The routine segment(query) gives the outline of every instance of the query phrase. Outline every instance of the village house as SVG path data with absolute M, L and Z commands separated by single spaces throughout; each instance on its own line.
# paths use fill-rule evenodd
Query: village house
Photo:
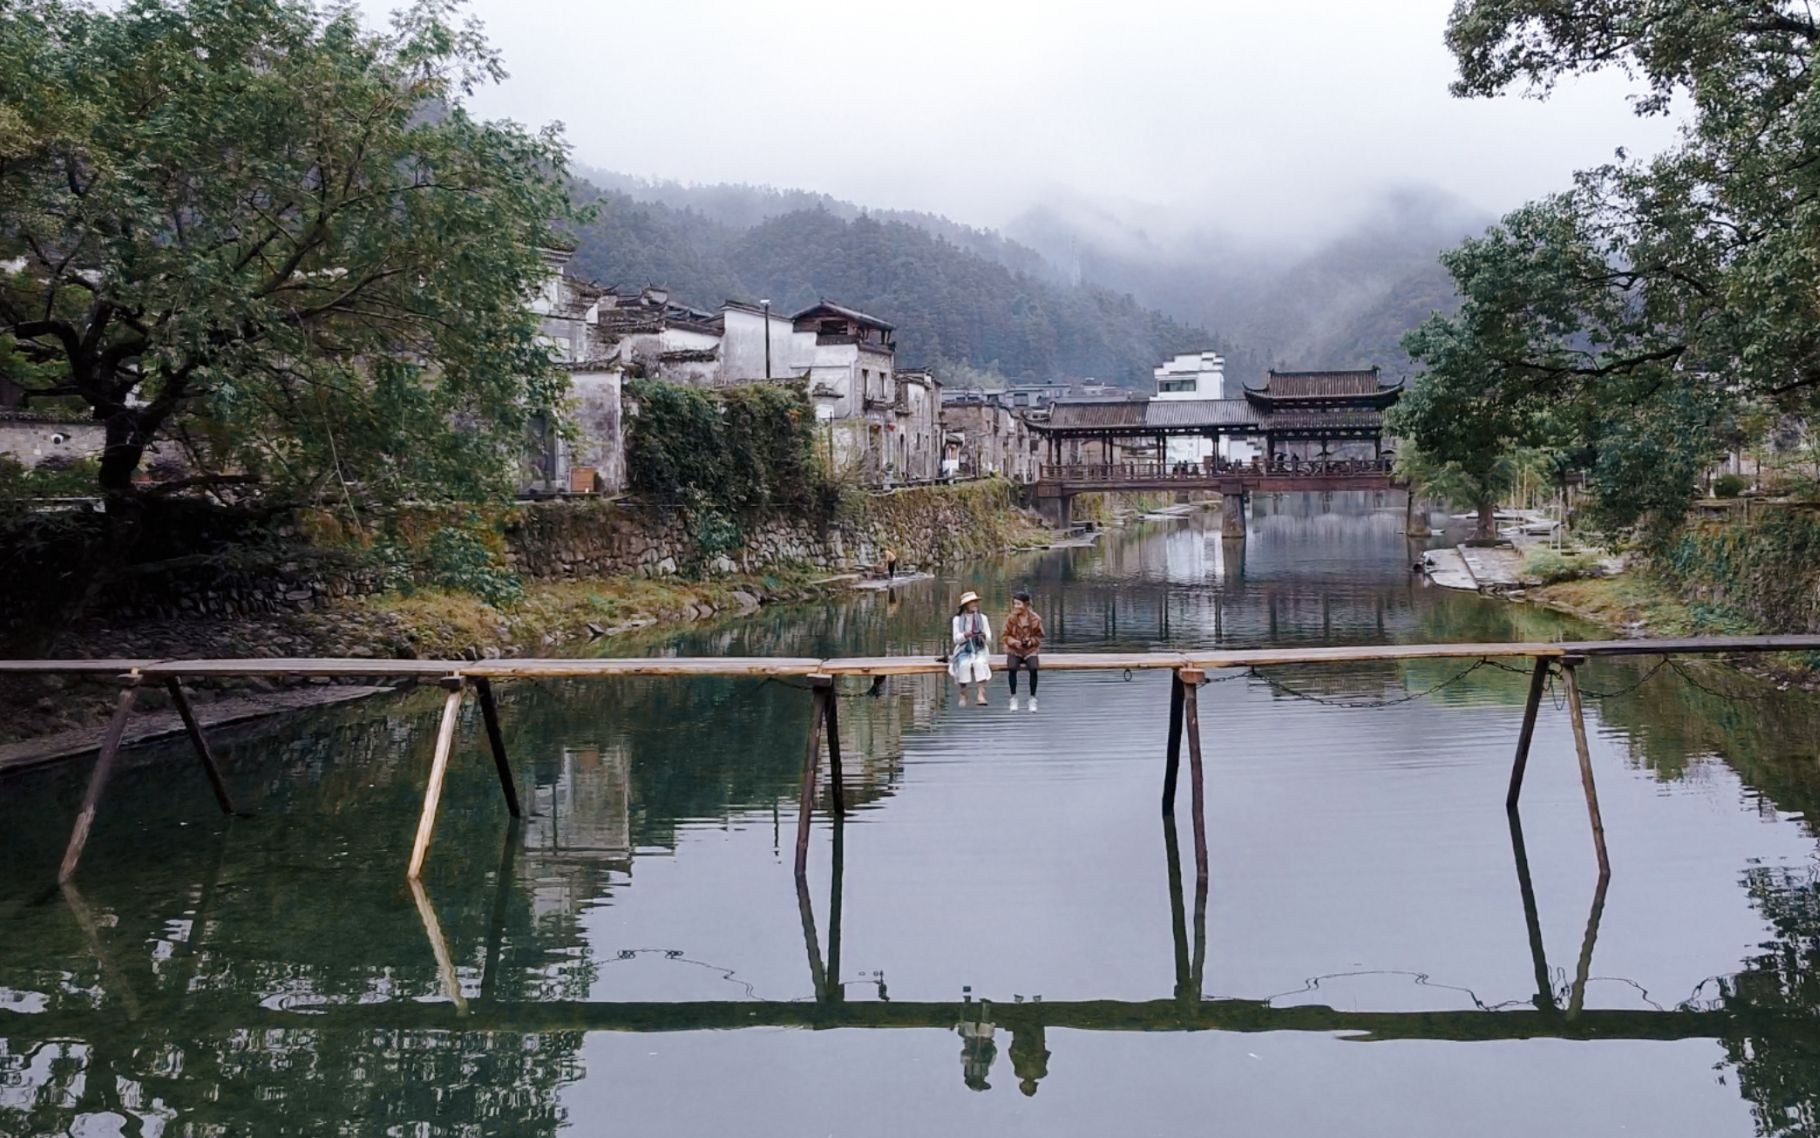
M 1157 403 L 1221 400 L 1227 399 L 1223 357 L 1211 350 L 1176 355 L 1153 370 L 1157 390 L 1150 400 Z M 1197 436 L 1172 436 L 1167 439 L 1165 459 L 1169 464 L 1186 463 L 1199 468 L 1209 456 L 1215 455 L 1229 462 L 1246 463 L 1261 452 L 1256 440 L 1222 436 L 1218 440 Z
M 997 392 L 959 391 L 944 394 L 941 415 L 953 466 L 950 473 L 963 478 L 1001 476 L 1015 482 L 1032 482 L 1038 475 L 1037 442 L 1022 414 L 1002 402 Z

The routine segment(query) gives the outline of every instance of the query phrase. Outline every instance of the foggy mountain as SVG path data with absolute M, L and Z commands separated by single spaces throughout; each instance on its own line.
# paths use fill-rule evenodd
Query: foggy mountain
M 1302 241 L 1287 235 L 1243 236 L 1200 228 L 1156 236 L 1086 203 L 1033 208 L 1006 226 L 1007 235 L 1081 278 L 1126 293 L 1179 319 L 1218 328 L 1268 365 L 1288 369 L 1347 368 L 1378 364 L 1393 378 L 1411 369 L 1398 341 L 1433 311 L 1450 309 L 1457 303 L 1450 278 L 1437 261 L 1438 253 L 1488 225 L 1494 218 L 1432 189 L 1413 186 L 1382 195 L 1326 235 Z
M 1415 186 L 1379 196 L 1322 236 L 1236 235 L 1192 224 L 1144 228 L 1088 202 L 1054 202 L 1030 209 L 997 233 L 919 212 L 872 210 L 813 192 L 727 184 L 688 186 L 584 169 L 601 194 L 602 218 L 581 234 L 576 267 L 608 284 L 665 283 L 690 303 L 709 308 L 724 298 L 770 296 L 781 308 L 828 296 L 869 310 L 900 325 L 900 356 L 909 364 L 963 363 L 1018 378 L 1101 378 L 1143 388 L 1153 365 L 1174 352 L 1213 347 L 1227 355 L 1229 374 L 1250 379 L 1268 367 L 1316 369 L 1380 365 L 1391 378 L 1411 370 L 1398 340 L 1431 312 L 1455 304 L 1451 282 L 1435 256 L 1492 219 L 1432 189 Z

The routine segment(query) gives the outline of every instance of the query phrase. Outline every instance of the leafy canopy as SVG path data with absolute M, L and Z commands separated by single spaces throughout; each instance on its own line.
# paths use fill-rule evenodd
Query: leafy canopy
M 4 376 L 31 399 L 78 398 L 107 429 L 99 481 L 109 493 L 128 495 L 146 449 L 162 439 L 208 478 L 257 480 L 293 496 L 479 497 L 507 487 L 529 412 L 556 407 L 564 389 L 526 303 L 544 279 L 542 252 L 558 240 L 551 225 L 568 217 L 566 150 L 557 131 L 473 119 L 461 100 L 504 72 L 475 25 L 459 25 L 450 0 L 418 0 L 381 33 L 362 28 L 351 6 L 317 8 L 302 0 L 132 0 L 114 10 L 67 0 L 16 0 L 0 10 L 0 356 L 14 360 Z
M 1403 421 L 1419 446 L 1435 452 L 1545 442 L 1573 453 L 1588 467 L 1606 524 L 1625 525 L 1645 515 L 1677 517 L 1695 490 L 1697 475 L 1747 408 L 1768 402 L 1784 413 L 1809 414 L 1820 375 L 1820 168 L 1811 159 L 1820 138 L 1820 102 L 1808 77 L 1820 30 L 1806 5 L 1768 0 L 1459 0 L 1449 22 L 1448 41 L 1459 62 L 1456 94 L 1488 97 L 1520 85 L 1542 95 L 1564 77 L 1616 68 L 1640 80 L 1639 114 L 1686 108 L 1687 122 L 1675 147 L 1646 162 L 1625 158 L 1580 174 L 1571 189 L 1521 209 L 1443 258 L 1465 302 L 1456 316 L 1434 318 L 1406 342 L 1424 370 Z

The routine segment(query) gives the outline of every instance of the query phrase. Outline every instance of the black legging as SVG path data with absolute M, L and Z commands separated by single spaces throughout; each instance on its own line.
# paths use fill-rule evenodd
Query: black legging
M 1037 655 L 1023 656 L 1008 653 L 1006 658 L 1008 675 L 1011 694 L 1015 696 L 1018 691 L 1018 672 L 1020 667 L 1028 670 L 1029 676 L 1029 689 L 1032 696 L 1036 695 L 1039 677 L 1039 660 Z

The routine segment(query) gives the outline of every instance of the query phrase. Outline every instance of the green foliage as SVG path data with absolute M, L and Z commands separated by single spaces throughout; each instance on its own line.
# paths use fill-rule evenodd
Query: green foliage
M 1525 556 L 1522 568 L 1522 576 L 1536 580 L 1545 585 L 1580 579 L 1595 574 L 1598 566 L 1597 557 L 1584 553 L 1540 548 L 1529 551 Z
M 1443 258 L 1466 300 L 1457 319 L 1432 323 L 1411 344 L 1429 374 L 1467 420 L 1451 433 L 1493 445 L 1519 445 L 1536 426 L 1589 473 L 1599 522 L 1610 529 L 1650 518 L 1656 528 L 1672 526 L 1697 490 L 1699 472 L 1732 442 L 1747 412 L 1809 413 L 1820 385 L 1820 324 L 1812 286 L 1820 271 L 1820 171 L 1811 160 L 1820 138 L 1820 104 L 1807 63 L 1820 48 L 1820 24 L 1804 8 L 1776 3 L 1707 3 L 1702 0 L 1461 0 L 1450 19 L 1448 41 L 1460 64 L 1456 93 L 1487 97 L 1517 86 L 1545 92 L 1561 79 L 1613 67 L 1648 84 L 1636 108 L 1646 114 L 1684 106 L 1687 122 L 1679 143 L 1646 162 L 1625 159 L 1580 174 L 1571 190 L 1523 208 Z
M 1820 518 L 1806 508 L 1771 508 L 1756 513 L 1750 523 L 1685 524 L 1651 542 L 1644 550 L 1653 569 L 1676 586 L 1711 628 L 1797 632 L 1820 629 Z
M 1728 473 L 1720 475 L 1713 479 L 1712 486 L 1712 492 L 1715 497 L 1725 499 L 1736 498 L 1750 487 L 1750 480 L 1740 474 Z
M 515 574 L 498 563 L 485 541 L 470 529 L 446 526 L 431 537 L 427 555 L 427 569 L 430 582 L 441 587 L 474 594 L 496 608 L 504 608 L 522 599 L 524 592 L 523 582 Z
M 73 497 L 94 495 L 99 464 L 96 459 L 84 459 L 63 463 L 45 462 L 29 469 L 9 456 L 0 455 L 0 503 L 36 498 Z
M 100 8 L 63 0 L 22 0 L 0 7 L 0 262 L 21 266 L 0 275 L 0 339 L 34 371 L 8 377 L 40 398 L 76 397 L 109 426 L 100 485 L 126 496 L 145 450 L 156 438 L 175 438 L 203 471 L 251 476 L 294 497 L 477 498 L 509 489 L 527 413 L 556 407 L 565 388 L 525 302 L 546 274 L 540 251 L 559 240 L 551 223 L 568 216 L 564 146 L 556 133 L 476 120 L 463 104 L 477 86 L 503 75 L 497 56 L 446 0 L 415 0 L 384 33 L 365 30 L 351 6 L 316 7 L 298 0 L 143 0 Z
M 838 500 L 838 488 L 832 485 L 817 452 L 814 412 L 804 392 L 794 385 L 747 385 L 710 391 L 661 381 L 635 379 L 627 382 L 626 396 L 637 412 L 629 417 L 627 463 L 634 490 L 658 500 L 684 504 L 718 549 L 730 548 L 724 530 L 739 516 L 770 508 L 799 516 L 829 517 Z

